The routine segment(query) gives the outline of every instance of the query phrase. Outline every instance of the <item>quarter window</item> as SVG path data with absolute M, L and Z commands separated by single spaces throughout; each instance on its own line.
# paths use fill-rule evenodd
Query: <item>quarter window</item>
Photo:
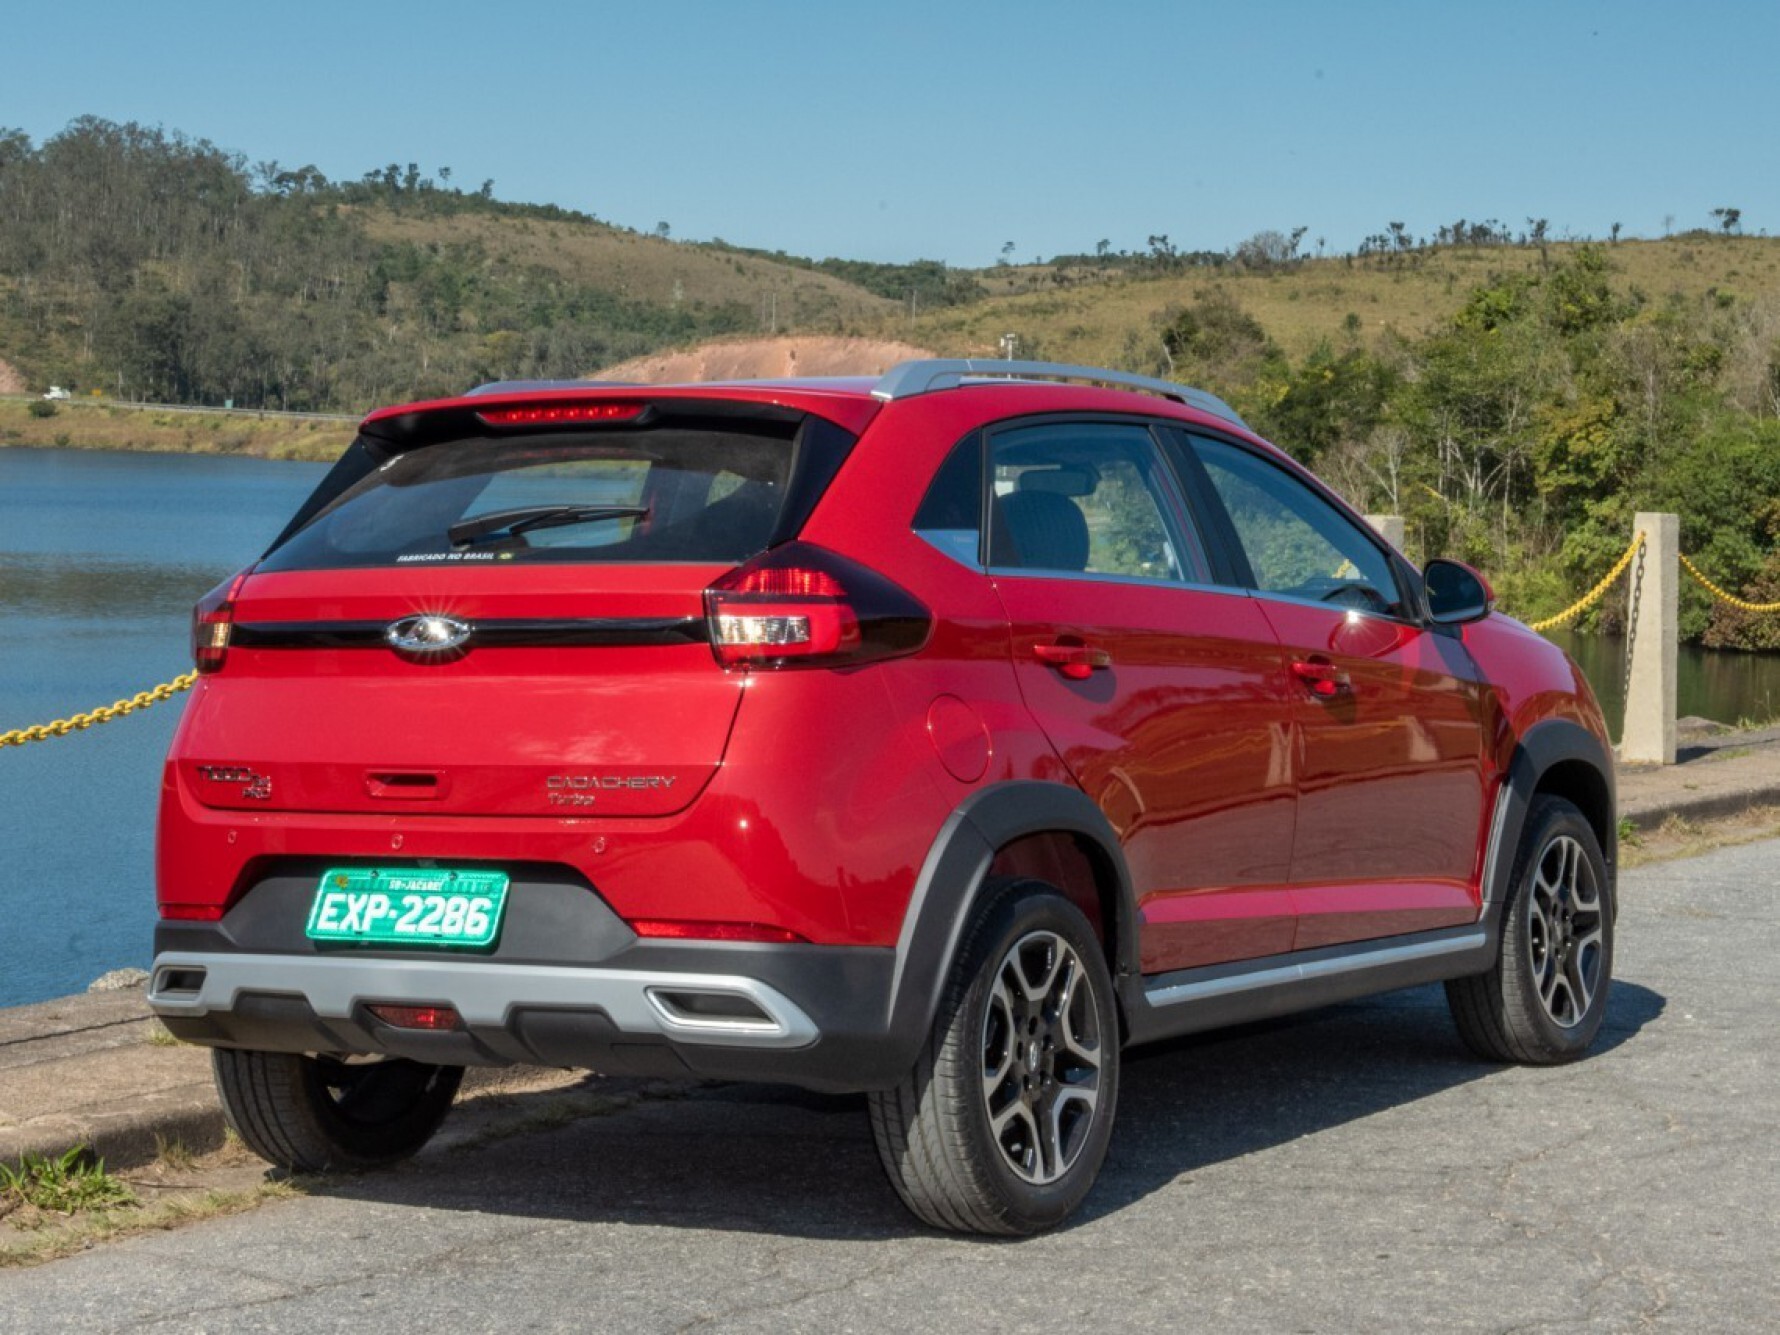
M 1236 532 L 1252 574 L 1252 587 L 1264 592 L 1396 616 L 1406 614 L 1387 555 L 1335 507 L 1284 470 L 1250 452 L 1221 441 L 1195 437 L 1193 446 Z
M 917 533 L 940 551 L 968 566 L 979 567 L 981 563 L 982 468 L 981 435 L 974 432 L 955 447 L 935 476 L 912 524 Z

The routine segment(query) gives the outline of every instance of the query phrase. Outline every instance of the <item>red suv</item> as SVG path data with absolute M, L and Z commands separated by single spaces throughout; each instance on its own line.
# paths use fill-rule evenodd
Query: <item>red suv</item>
M 1034 363 L 921 361 L 878 378 L 663 387 L 524 382 L 380 411 L 260 560 L 202 600 L 194 614 L 197 685 L 170 751 L 161 800 L 153 1006 L 175 1035 L 212 1046 L 223 1106 L 247 1145 L 289 1169 L 366 1168 L 411 1154 L 436 1130 L 467 1064 L 527 1063 L 864 1091 L 889 1179 L 916 1215 L 943 1229 L 1024 1234 L 1059 1222 L 1089 1191 L 1109 1143 L 1123 1046 L 1442 979 L 1463 1040 L 1487 1059 L 1556 1063 L 1582 1054 L 1601 1024 L 1613 956 L 1615 816 L 1608 742 L 1590 689 L 1560 650 L 1498 613 L 1480 576 L 1447 560 L 1416 570 L 1321 484 L 1209 394 L 1114 372 Z

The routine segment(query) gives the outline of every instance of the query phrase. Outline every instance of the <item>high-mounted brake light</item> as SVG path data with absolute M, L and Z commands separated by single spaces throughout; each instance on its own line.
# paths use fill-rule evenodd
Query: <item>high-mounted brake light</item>
M 196 671 L 202 674 L 212 673 L 223 667 L 230 638 L 235 599 L 252 570 L 251 566 L 240 571 L 205 594 L 194 607 L 192 616 L 191 641 L 193 660 Z
M 849 666 L 916 652 L 926 643 L 932 627 L 930 612 L 906 590 L 857 562 L 808 543 L 794 542 L 761 556 L 718 579 L 704 594 L 714 654 L 726 666 L 771 668 Z
M 640 416 L 647 405 L 639 403 L 563 403 L 483 410 L 477 415 L 487 424 L 497 426 L 550 425 L 630 420 Z

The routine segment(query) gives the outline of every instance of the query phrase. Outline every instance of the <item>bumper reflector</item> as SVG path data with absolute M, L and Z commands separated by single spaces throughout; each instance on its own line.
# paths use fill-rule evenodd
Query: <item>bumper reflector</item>
M 165 920 L 210 921 L 220 921 L 224 914 L 224 906 L 220 904 L 199 904 L 161 903 L 158 907 L 159 916 Z
M 807 943 L 807 938 L 790 930 L 765 924 L 722 921 L 633 919 L 628 924 L 639 937 L 778 943 Z
M 415 1006 L 375 1003 L 367 1005 L 367 1010 L 382 1022 L 396 1028 L 438 1031 L 452 1031 L 462 1027 L 461 1015 L 450 1006 Z

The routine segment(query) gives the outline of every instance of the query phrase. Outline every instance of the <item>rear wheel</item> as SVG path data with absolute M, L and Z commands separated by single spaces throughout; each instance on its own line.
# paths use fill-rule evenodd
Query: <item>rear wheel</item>
M 449 1109 L 462 1078 L 464 1068 L 393 1059 L 356 1064 L 325 1056 L 223 1049 L 212 1052 L 215 1079 L 227 1120 L 248 1147 L 274 1165 L 296 1172 L 357 1171 L 393 1164 L 416 1153 L 434 1134 Z
M 1109 973 L 1100 944 L 1081 912 L 1045 884 L 1012 882 L 986 899 L 959 952 L 929 1041 L 915 1067 L 897 1088 L 870 1095 L 872 1125 L 881 1160 L 904 1203 L 926 1223 L 949 1230 L 1006 1235 L 1030 1234 L 1058 1223 L 1086 1196 L 1098 1172 L 1110 1138 L 1119 1076 L 1119 1033 Z
M 1553 1065 L 1580 1057 L 1591 1045 L 1602 1024 L 1612 973 L 1614 908 L 1603 856 L 1591 826 L 1578 808 L 1566 800 L 1548 795 L 1537 798 L 1530 809 L 1502 916 L 1496 965 L 1487 973 L 1446 983 L 1447 997 L 1461 1037 L 1475 1053 L 1490 1060 Z

